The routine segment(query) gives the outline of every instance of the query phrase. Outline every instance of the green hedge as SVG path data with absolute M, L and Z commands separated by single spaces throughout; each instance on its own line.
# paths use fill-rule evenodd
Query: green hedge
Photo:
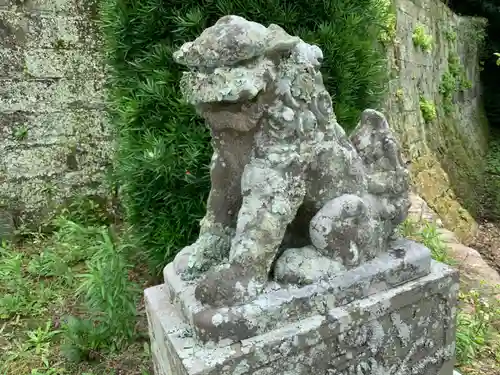
M 128 222 L 133 226 L 152 267 L 157 271 L 181 248 L 195 239 L 198 233 L 198 221 L 204 214 L 206 198 L 210 187 L 208 169 L 211 152 L 208 130 L 192 109 L 182 102 L 178 86 L 182 68 L 172 61 L 172 54 L 183 42 L 194 39 L 205 28 L 212 25 L 223 15 L 236 14 L 264 24 L 277 23 L 288 31 L 320 46 L 325 53 L 324 74 L 326 84 L 333 97 L 339 122 L 348 130 L 354 126 L 361 111 L 368 107 L 376 107 L 386 87 L 388 77 L 386 61 L 378 40 L 390 38 L 393 25 L 388 0 L 179 0 L 103 0 L 102 22 L 111 74 L 109 80 L 109 101 L 118 143 L 115 166 L 115 175 L 120 188 Z

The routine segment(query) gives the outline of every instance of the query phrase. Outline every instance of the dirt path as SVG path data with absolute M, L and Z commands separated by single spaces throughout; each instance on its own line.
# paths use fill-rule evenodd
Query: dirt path
M 477 250 L 488 264 L 500 274 L 500 223 L 493 223 L 486 221 L 479 222 L 479 229 L 477 235 L 466 245 Z

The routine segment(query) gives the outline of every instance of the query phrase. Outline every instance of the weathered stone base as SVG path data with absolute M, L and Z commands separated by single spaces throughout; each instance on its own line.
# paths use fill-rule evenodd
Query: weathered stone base
M 195 297 L 195 288 L 198 281 L 185 281 L 176 271 L 172 263 L 164 267 L 164 285 L 171 301 L 184 320 L 192 327 L 194 337 L 205 344 L 212 343 L 220 346 L 240 341 L 282 328 L 291 323 L 318 315 L 322 315 L 327 311 L 396 287 L 428 275 L 431 271 L 431 251 L 421 244 L 405 239 L 399 239 L 390 243 L 388 251 L 371 260 L 351 269 L 340 272 L 335 277 L 319 280 L 309 285 L 282 284 L 271 281 L 263 292 L 254 299 L 242 304 L 229 307 L 213 308 L 201 304 Z
M 192 329 L 179 309 L 171 303 L 166 286 L 162 285 L 145 290 L 145 294 L 153 357 L 156 375 L 376 375 L 452 375 L 455 344 L 455 319 L 458 288 L 458 273 L 450 268 L 437 262 L 432 262 L 430 274 L 400 286 L 366 297 L 343 306 L 326 309 L 323 314 L 309 316 L 247 339 L 230 343 L 204 344 L 194 336 Z

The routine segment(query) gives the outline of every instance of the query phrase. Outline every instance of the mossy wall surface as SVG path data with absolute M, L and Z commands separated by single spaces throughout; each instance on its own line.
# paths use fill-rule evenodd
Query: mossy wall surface
M 97 195 L 105 193 L 103 174 L 111 156 L 110 130 L 104 112 L 104 67 L 100 51 L 101 42 L 96 29 L 96 9 L 95 0 L 0 0 L 0 201 L 1 205 L 0 219 L 6 225 L 14 219 L 33 218 L 54 209 L 67 198 L 81 194 Z
M 445 4 L 438 0 L 396 0 L 396 37 L 388 48 L 391 75 L 390 92 L 385 105 L 385 111 L 393 128 L 397 131 L 407 159 L 412 161 L 411 168 L 415 189 L 442 218 L 445 225 L 457 231 L 462 240 L 466 240 L 474 233 L 476 225 L 472 217 L 464 207 L 473 208 L 475 200 L 476 182 L 484 167 L 488 134 L 482 108 L 478 47 L 484 26 L 484 20 L 460 17 L 453 13 Z

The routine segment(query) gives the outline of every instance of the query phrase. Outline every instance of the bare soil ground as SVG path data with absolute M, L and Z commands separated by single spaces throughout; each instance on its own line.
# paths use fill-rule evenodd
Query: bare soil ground
M 467 245 L 479 252 L 486 263 L 500 274 L 500 222 L 491 222 L 484 220 L 479 222 L 479 229 L 476 235 Z M 485 353 L 478 362 L 461 368 L 462 374 L 469 375 L 500 375 L 500 358 L 498 353 L 498 349 L 491 348 L 490 353 Z M 500 323 L 498 320 L 498 312 L 492 316 L 491 323 L 494 327 Z M 489 348 L 485 348 L 487 352 Z
M 479 230 L 476 236 L 467 245 L 477 250 L 488 264 L 500 274 L 500 223 L 494 223 L 486 221 L 479 222 Z

